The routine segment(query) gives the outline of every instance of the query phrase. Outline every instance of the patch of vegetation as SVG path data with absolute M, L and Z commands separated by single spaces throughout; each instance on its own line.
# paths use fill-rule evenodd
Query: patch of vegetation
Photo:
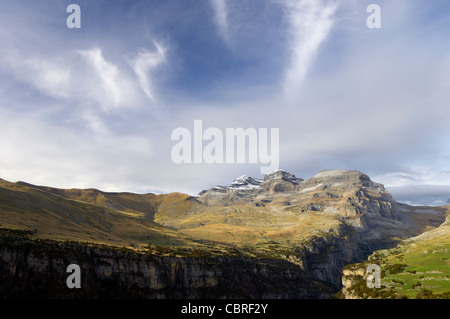
M 363 299 L 404 299 L 405 297 L 404 295 L 399 293 L 392 287 L 387 289 L 386 288 L 369 288 L 365 279 L 360 275 L 356 282 L 350 289 L 359 297 Z
M 417 293 L 416 298 L 419 299 L 450 299 L 450 291 L 440 294 L 433 293 L 433 292 L 427 289 L 421 289 L 419 293 Z
M 178 246 L 162 246 L 148 245 L 141 251 L 147 254 L 165 256 L 183 257 L 190 258 L 210 257 L 221 256 L 229 256 L 238 255 L 238 250 L 226 247 L 202 247 L 194 248 L 196 247 Z
M 349 271 L 360 269 L 366 269 L 368 263 L 375 262 L 381 267 L 381 288 L 377 289 L 371 289 L 367 287 L 366 281 L 362 278 L 357 278 L 357 282 L 349 289 L 360 298 L 399 298 L 422 299 L 450 299 L 450 268 L 448 262 L 448 257 L 450 249 L 450 235 L 444 233 L 442 236 L 411 243 L 407 243 L 392 249 L 375 252 L 366 262 L 354 265 L 350 268 L 346 267 Z
M 0 227 L 0 236 L 5 236 L 22 237 L 27 238 L 30 236 L 31 236 L 36 233 L 36 230 L 26 230 L 14 229 L 2 227 Z
M 385 271 L 387 271 L 391 274 L 396 274 L 400 273 L 404 271 L 408 265 L 404 264 L 393 264 L 385 267 Z
M 416 289 L 418 287 L 422 286 L 421 282 L 419 281 L 416 282 L 416 283 L 412 285 L 412 289 Z

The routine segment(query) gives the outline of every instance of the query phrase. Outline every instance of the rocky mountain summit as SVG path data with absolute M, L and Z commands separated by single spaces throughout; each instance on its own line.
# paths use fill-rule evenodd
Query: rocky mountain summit
M 268 185 L 275 183 L 279 184 L 280 183 L 286 182 L 290 185 L 297 185 L 304 180 L 303 179 L 295 177 L 295 175 L 283 170 L 279 169 L 266 175 L 263 179 L 253 178 L 249 176 L 243 175 L 237 178 L 231 183 L 225 186 L 221 186 L 219 185 L 214 187 L 208 191 L 206 189 L 199 194 L 203 194 L 207 192 L 220 192 L 222 193 L 228 190 L 268 190 Z M 273 191 L 283 192 L 287 189 L 280 188 Z
M 342 198 L 344 194 L 359 188 L 364 188 L 380 194 L 390 201 L 394 201 L 391 195 L 385 190 L 383 185 L 372 182 L 368 176 L 358 171 L 352 170 L 336 170 L 332 171 L 324 170 L 307 180 L 301 178 L 297 178 L 295 175 L 283 170 L 277 170 L 266 175 L 263 179 L 253 178 L 246 175 L 239 177 L 229 184 L 225 186 L 216 186 L 208 190 L 205 190 L 200 193 L 200 200 L 207 202 L 217 199 L 225 200 L 228 199 L 227 195 L 236 195 L 231 200 L 237 202 L 259 199 L 263 196 L 270 196 L 275 197 L 280 193 L 287 195 L 292 195 L 297 197 L 308 197 L 308 195 L 315 194 L 325 191 L 324 194 L 331 197 L 335 194 Z M 243 201 L 238 199 L 243 197 Z
M 242 176 L 226 186 L 217 186 L 200 193 L 199 201 L 208 205 L 228 205 L 250 203 L 256 206 L 269 207 L 289 207 L 300 212 L 317 211 L 338 216 L 355 227 L 362 228 L 373 219 L 388 218 L 397 218 L 398 206 L 395 200 L 386 190 L 383 185 L 372 181 L 367 175 L 355 170 L 324 170 L 307 180 L 302 179 L 284 170 L 278 170 L 266 175 L 263 179 L 257 179 L 246 176 Z

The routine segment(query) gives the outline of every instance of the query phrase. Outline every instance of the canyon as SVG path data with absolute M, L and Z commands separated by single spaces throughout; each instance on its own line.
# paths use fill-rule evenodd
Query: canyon
M 219 185 L 203 191 L 197 197 L 175 192 L 163 195 L 123 193 L 109 193 L 94 189 L 64 189 L 0 180 L 0 274 L 1 280 L 0 295 L 5 298 L 19 298 L 29 296 L 56 298 L 310 298 L 318 299 L 335 298 L 344 289 L 349 289 L 348 281 L 342 279 L 344 267 L 365 261 L 376 251 L 393 248 L 404 241 L 440 227 L 448 215 L 448 207 L 418 207 L 397 203 L 381 184 L 374 182 L 366 175 L 358 171 L 338 170 L 331 171 L 325 170 L 306 180 L 282 170 L 276 170 L 259 179 L 243 175 L 224 187 Z M 81 269 L 81 289 L 69 289 L 66 285 L 68 264 L 78 264 Z

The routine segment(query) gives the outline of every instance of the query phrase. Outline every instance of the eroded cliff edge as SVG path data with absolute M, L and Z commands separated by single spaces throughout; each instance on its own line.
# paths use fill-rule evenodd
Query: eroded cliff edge
M 1 236 L 0 261 L 0 295 L 4 298 L 112 298 L 149 298 L 153 299 L 166 298 L 187 299 L 204 298 L 326 298 L 335 292 L 334 288 L 319 280 L 293 263 L 285 260 L 246 257 L 237 253 L 226 256 L 195 256 L 195 252 L 183 257 L 167 256 L 138 252 L 128 249 L 78 243 L 74 242 L 58 242 L 46 240 L 33 240 L 10 232 Z M 69 289 L 65 283 L 69 275 L 66 271 L 69 264 L 78 264 L 81 269 L 81 289 Z

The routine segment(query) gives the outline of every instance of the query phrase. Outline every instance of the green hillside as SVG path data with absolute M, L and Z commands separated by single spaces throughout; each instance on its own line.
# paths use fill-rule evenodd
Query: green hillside
M 366 276 L 355 276 L 356 280 L 348 291 L 360 298 L 397 298 L 420 299 L 450 299 L 450 216 L 446 222 L 438 228 L 424 233 L 414 238 L 404 241 L 395 248 L 377 251 L 372 254 L 367 262 L 347 266 L 344 268 L 356 275 L 360 269 L 364 272 L 368 264 L 378 264 L 381 269 L 381 288 L 375 288 L 371 289 L 367 287 Z

